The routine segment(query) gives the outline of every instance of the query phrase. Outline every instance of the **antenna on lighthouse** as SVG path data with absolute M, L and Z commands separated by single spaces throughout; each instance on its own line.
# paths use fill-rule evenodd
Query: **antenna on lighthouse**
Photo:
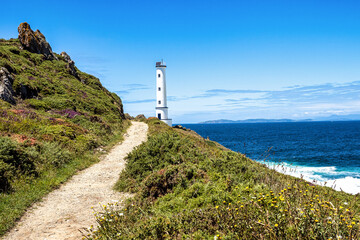
M 156 62 L 156 97 L 157 95 L 156 102 L 156 117 L 170 126 L 172 126 L 172 119 L 169 119 L 168 116 L 167 98 L 166 93 L 166 66 L 163 62 L 163 59 L 161 59 L 161 62 Z

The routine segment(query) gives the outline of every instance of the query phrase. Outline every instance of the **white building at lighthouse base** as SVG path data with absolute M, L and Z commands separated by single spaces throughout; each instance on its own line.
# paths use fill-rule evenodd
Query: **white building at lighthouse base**
M 167 125 L 172 126 L 172 119 L 165 119 L 162 117 L 168 116 L 168 108 L 166 107 L 156 107 L 156 117 L 160 120 L 166 123 Z

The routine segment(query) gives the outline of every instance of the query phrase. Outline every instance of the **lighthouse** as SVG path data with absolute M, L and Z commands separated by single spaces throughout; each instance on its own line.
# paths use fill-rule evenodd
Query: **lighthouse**
M 168 116 L 167 98 L 166 91 L 166 64 L 162 61 L 160 62 L 156 62 L 156 117 L 170 126 L 172 126 L 172 119 L 169 119 Z

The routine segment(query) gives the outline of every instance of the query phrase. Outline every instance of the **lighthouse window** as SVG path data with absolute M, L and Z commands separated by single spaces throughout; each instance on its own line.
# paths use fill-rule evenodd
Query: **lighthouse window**
M 158 119 L 161 120 L 161 114 L 159 112 L 158 117 Z
M 160 74 L 158 74 L 158 78 L 160 78 Z
M 159 91 L 162 89 L 159 87 L 158 90 Z
M 158 101 L 158 104 L 161 104 L 161 101 Z

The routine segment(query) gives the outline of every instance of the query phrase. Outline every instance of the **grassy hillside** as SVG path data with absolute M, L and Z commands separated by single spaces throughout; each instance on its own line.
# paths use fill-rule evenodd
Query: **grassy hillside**
M 281 174 L 247 158 L 241 154 L 228 150 L 216 143 L 202 138 L 194 132 L 171 128 L 157 120 L 150 120 L 149 125 L 149 140 L 128 155 L 126 169 L 121 175 L 116 187 L 120 191 L 128 191 L 136 193 L 135 197 L 129 200 L 124 208 L 112 205 L 105 206 L 104 211 L 95 214 L 100 228 L 89 230 L 84 238 L 91 239 L 359 239 L 359 199 L 355 196 L 339 192 L 326 187 L 315 186 L 301 179 Z
M 80 169 L 84 168 L 97 161 L 101 148 L 105 148 L 120 139 L 123 132 L 129 123 L 123 120 L 124 116 L 121 100 L 117 95 L 106 90 L 97 78 L 77 70 L 77 78 L 69 72 L 68 63 L 62 56 L 55 54 L 58 60 L 46 60 L 44 55 L 30 52 L 21 48 L 21 43 L 17 39 L 5 40 L 1 39 L 0 44 L 0 67 L 5 67 L 12 75 L 14 79 L 12 86 L 15 93 L 16 106 L 0 99 L 0 235 L 4 234 L 24 212 L 26 208 L 63 182 Z

